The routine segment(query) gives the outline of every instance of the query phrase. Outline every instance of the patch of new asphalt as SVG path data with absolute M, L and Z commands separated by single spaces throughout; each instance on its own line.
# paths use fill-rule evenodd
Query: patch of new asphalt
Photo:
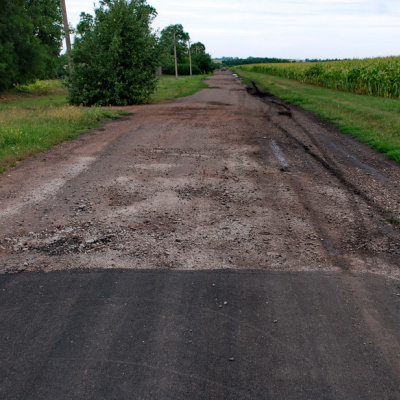
M 105 270 L 85 272 L 79 271 L 9 275 L 0 275 L 0 399 L 300 399 L 400 399 L 400 381 L 376 329 L 366 319 L 349 280 L 364 287 L 375 310 L 383 316 L 385 332 L 397 332 L 397 342 L 400 335 L 400 313 L 399 282 L 372 275 L 346 277 L 342 274 L 306 272 L 222 271 Z

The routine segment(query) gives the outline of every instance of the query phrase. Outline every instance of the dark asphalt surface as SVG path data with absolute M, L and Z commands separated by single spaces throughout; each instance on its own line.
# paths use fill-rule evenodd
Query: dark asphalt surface
M 400 399 L 399 359 L 400 327 L 400 283 L 387 278 L 371 275 L 353 276 L 336 273 L 297 272 L 293 273 L 253 271 L 249 272 L 223 271 L 105 271 L 38 273 L 0 276 L 0 399 Z

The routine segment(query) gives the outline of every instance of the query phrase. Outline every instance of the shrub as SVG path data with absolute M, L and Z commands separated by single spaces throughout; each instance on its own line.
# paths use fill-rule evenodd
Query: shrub
M 178 75 L 190 75 L 190 64 L 178 64 Z M 162 73 L 168 75 L 175 75 L 175 66 L 173 65 L 167 65 L 162 68 Z M 197 65 L 192 65 L 192 74 L 194 75 L 198 75 L 202 73 L 202 72 Z
M 148 5 L 145 0 L 103 0 L 95 11 L 95 18 L 88 14 L 81 13 L 81 21 L 77 28 L 79 36 L 75 41 L 74 48 L 72 55 L 74 68 L 69 85 L 69 103 L 80 105 L 124 105 L 145 103 L 154 91 L 157 83 L 157 74 L 158 58 L 156 50 L 156 38 L 149 25 L 156 14 L 155 9 Z

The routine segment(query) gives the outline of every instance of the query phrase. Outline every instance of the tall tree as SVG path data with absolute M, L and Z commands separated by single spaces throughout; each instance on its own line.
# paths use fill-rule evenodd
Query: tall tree
M 208 73 L 213 71 L 216 67 L 216 66 L 212 61 L 211 56 L 207 53 L 206 52 L 206 48 L 204 44 L 200 42 L 195 42 L 197 43 L 193 43 L 190 47 L 192 55 L 193 64 L 197 66 L 201 71 L 203 73 Z
M 206 48 L 204 44 L 200 42 L 195 42 L 197 43 L 193 43 L 190 47 L 191 52 L 195 54 L 201 54 L 205 53 Z
M 70 84 L 69 91 L 70 102 L 74 104 L 93 105 L 119 105 L 138 104 L 146 102 L 156 87 L 157 79 L 158 54 L 156 47 L 156 37 L 149 26 L 156 15 L 156 10 L 147 4 L 146 0 L 100 0 L 100 6 L 95 11 L 94 17 L 89 14 L 82 13 L 80 22 L 77 28 L 78 35 L 75 40 L 72 54 L 74 70 Z
M 168 63 L 172 55 L 174 60 L 175 68 L 175 73 L 178 77 L 178 63 L 183 63 L 187 58 L 187 54 L 188 48 L 187 43 L 190 38 L 189 34 L 185 32 L 183 26 L 180 24 L 176 24 L 174 25 L 170 25 L 162 30 L 159 45 L 161 49 L 164 64 Z

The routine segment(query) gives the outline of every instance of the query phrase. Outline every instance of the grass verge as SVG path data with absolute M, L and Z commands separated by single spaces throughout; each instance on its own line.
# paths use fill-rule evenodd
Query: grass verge
M 0 98 L 0 173 L 13 166 L 19 161 L 50 148 L 67 140 L 73 139 L 92 128 L 100 125 L 101 121 L 107 118 L 117 118 L 121 113 L 115 110 L 99 108 L 84 108 L 67 105 L 67 91 L 58 81 L 46 81 L 24 86 L 2 94 Z
M 297 105 L 318 115 L 336 125 L 342 132 L 351 134 L 362 142 L 366 143 L 376 150 L 387 154 L 388 158 L 393 159 L 400 163 L 400 101 L 395 99 L 389 99 L 371 96 L 352 94 L 319 87 L 284 78 L 246 71 L 235 67 L 235 72 L 244 78 L 246 83 L 253 79 L 261 87 L 285 101 Z
M 160 77 L 160 78 L 156 92 L 153 95 L 150 100 L 152 104 L 180 97 L 183 97 L 191 95 L 204 88 L 210 87 L 203 82 L 209 75 L 203 75 L 183 76 L 176 79 L 174 76 L 164 75 Z

